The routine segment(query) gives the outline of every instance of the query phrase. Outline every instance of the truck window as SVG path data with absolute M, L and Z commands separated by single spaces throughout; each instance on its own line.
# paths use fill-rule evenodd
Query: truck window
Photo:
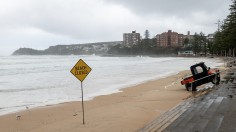
M 203 68 L 201 66 L 197 66 L 196 68 L 196 72 L 198 72 L 195 74 L 198 74 L 203 72 Z

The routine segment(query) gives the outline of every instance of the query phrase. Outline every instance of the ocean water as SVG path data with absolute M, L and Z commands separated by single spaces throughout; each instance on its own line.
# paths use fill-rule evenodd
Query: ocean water
M 92 55 L 90 56 L 4 56 L 0 57 L 0 115 L 25 109 L 26 106 L 30 108 L 60 103 L 64 102 L 81 100 L 81 83 L 70 72 L 71 69 L 79 59 L 82 59 L 93 69 L 83 82 L 84 95 L 84 99 L 88 100 L 100 95 L 105 95 L 121 91 L 119 90 L 128 86 L 135 85 L 148 81 L 168 76 L 183 70 L 188 70 L 191 65 L 202 61 L 206 62 L 206 66 L 215 67 L 222 64 L 221 60 L 206 58 L 192 58 L 162 57 L 158 58 L 146 57 L 101 57 Z

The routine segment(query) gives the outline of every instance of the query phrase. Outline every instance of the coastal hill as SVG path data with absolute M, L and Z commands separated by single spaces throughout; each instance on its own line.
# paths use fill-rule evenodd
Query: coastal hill
M 62 45 L 51 46 L 48 48 L 44 50 L 38 50 L 30 48 L 20 48 L 13 52 L 12 55 L 78 55 L 97 54 L 102 55 L 107 54 L 107 53 L 111 47 L 116 46 L 114 45 L 122 44 L 122 41 L 113 41 L 111 42 L 102 42 L 92 43 L 80 44 Z

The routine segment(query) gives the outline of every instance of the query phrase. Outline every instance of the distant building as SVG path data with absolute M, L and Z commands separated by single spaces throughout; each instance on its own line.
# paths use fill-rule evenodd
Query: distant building
M 206 37 L 209 42 L 213 42 L 214 40 L 214 35 L 216 34 L 208 34 L 208 36 Z
M 187 35 L 183 35 L 183 42 L 185 39 L 188 39 L 189 40 L 189 43 L 187 45 L 184 45 L 185 48 L 186 46 L 192 46 L 192 43 L 191 43 L 194 38 L 194 35 L 190 35 L 190 31 L 187 32 Z M 184 42 L 183 43 L 184 43 Z
M 190 31 L 188 31 L 186 36 L 185 34 L 183 37 L 183 39 L 189 38 L 187 39 L 192 40 L 194 37 L 194 35 L 190 35 Z
M 195 55 L 192 50 L 187 50 L 183 51 L 178 51 L 178 56 L 195 56 Z
M 177 32 L 173 32 L 170 30 L 167 31 L 169 32 L 165 32 L 161 34 L 157 34 L 156 36 L 157 42 L 157 46 L 164 47 L 178 47 L 183 46 L 183 39 L 184 35 L 182 34 L 178 34 Z
M 141 42 L 140 41 L 141 36 L 140 38 L 140 33 L 136 33 L 136 31 L 132 31 L 132 33 L 124 33 L 123 36 L 123 43 L 125 47 L 133 47 L 131 46 L 136 45 Z

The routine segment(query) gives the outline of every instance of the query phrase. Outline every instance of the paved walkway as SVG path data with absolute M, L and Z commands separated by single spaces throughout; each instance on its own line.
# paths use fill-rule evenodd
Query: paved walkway
M 222 81 L 220 85 L 216 86 L 211 90 L 210 90 L 205 94 L 201 96 L 194 98 L 189 99 L 183 102 L 171 110 L 167 112 L 157 119 L 153 121 L 148 124 L 143 128 L 137 131 L 144 132 L 156 132 L 160 131 L 167 132 L 222 132 L 236 132 L 236 67 L 232 67 L 228 72 L 225 77 Z

